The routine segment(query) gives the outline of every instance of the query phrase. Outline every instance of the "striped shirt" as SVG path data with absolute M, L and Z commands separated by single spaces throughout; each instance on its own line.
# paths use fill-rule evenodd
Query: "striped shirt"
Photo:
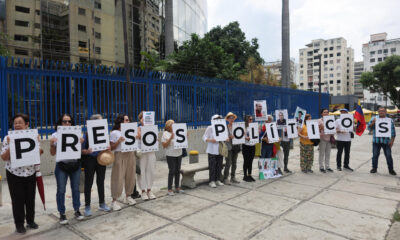
M 375 116 L 377 117 L 373 117 L 368 124 L 368 129 L 373 131 L 373 143 L 375 143 L 390 144 L 388 143 L 392 140 L 390 139 L 396 137 L 396 134 L 394 124 L 392 119 L 391 122 L 391 138 L 387 137 L 376 137 L 375 132 L 375 126 L 371 127 L 371 125 L 374 120 L 379 118 L 379 116 Z

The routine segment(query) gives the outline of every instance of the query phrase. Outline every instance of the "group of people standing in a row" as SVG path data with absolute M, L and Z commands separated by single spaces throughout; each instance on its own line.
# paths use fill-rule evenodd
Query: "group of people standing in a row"
M 77 220 L 81 220 L 92 215 L 91 206 L 91 192 L 95 174 L 99 201 L 98 210 L 103 211 L 119 211 L 121 207 L 118 201 L 128 205 L 136 205 L 135 198 L 140 198 L 145 201 L 157 198 L 152 190 L 154 180 L 156 157 L 155 152 L 121 152 L 121 143 L 126 140 L 121 134 L 121 124 L 132 122 L 127 115 L 119 115 L 115 120 L 110 135 L 110 145 L 108 149 L 114 151 L 115 159 L 111 171 L 111 192 L 112 202 L 110 208 L 105 201 L 104 185 L 106 170 L 106 166 L 101 165 L 97 158 L 102 152 L 92 150 L 89 146 L 87 133 L 80 140 L 82 145 L 81 154 L 81 159 L 70 159 L 57 162 L 54 170 L 57 186 L 56 199 L 58 211 L 60 215 L 60 224 L 68 224 L 66 215 L 65 200 L 66 186 L 69 177 L 70 180 L 74 215 Z M 5 136 L 0 157 L 6 162 L 5 166 L 10 194 L 12 202 L 12 208 L 16 232 L 23 234 L 26 233 L 25 220 L 28 228 L 37 229 L 39 225 L 34 222 L 35 212 L 36 172 L 40 171 L 40 165 L 34 165 L 15 168 L 11 168 L 10 157 L 10 136 Z M 172 131 L 173 119 L 166 122 L 162 138 L 162 144 L 165 149 L 169 168 L 168 183 L 168 195 L 185 192 L 179 186 L 182 149 L 174 149 L 174 135 Z M 74 126 L 75 122 L 70 114 L 63 114 L 56 123 L 55 128 L 56 132 L 52 134 L 50 142 L 50 155 L 56 155 L 57 139 L 57 128 L 61 126 Z M 16 114 L 12 119 L 14 130 L 24 130 L 29 129 L 30 117 L 25 114 Z M 79 187 L 82 168 L 84 169 L 84 187 L 85 207 L 83 216 L 80 211 L 81 204 Z M 141 140 L 141 132 L 139 126 L 136 138 L 140 150 Z M 97 120 L 102 119 L 102 115 L 96 114 L 91 116 L 90 120 Z M 143 112 L 138 115 L 139 125 L 143 125 Z M 141 195 L 136 190 L 136 179 L 141 190 Z M 175 190 L 171 187 L 175 179 Z M 44 150 L 40 149 L 41 155 Z

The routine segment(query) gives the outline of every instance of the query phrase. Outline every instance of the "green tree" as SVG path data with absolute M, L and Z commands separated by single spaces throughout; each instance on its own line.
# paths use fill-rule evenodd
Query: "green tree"
M 10 55 L 8 49 L 5 44 L 9 38 L 5 33 L 1 32 L 0 33 L 0 56 L 8 56 Z
M 360 81 L 364 88 L 366 88 L 371 91 L 384 93 L 383 94 L 387 97 L 393 102 L 393 104 L 400 108 L 400 56 L 389 56 L 385 61 L 378 64 L 374 66 L 372 72 L 366 72 L 362 73 Z

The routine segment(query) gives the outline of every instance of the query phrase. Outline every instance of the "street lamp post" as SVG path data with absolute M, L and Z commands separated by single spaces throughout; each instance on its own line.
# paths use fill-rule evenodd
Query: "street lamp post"
M 322 62 L 321 64 L 322 54 L 320 54 L 318 55 L 319 63 L 319 77 L 318 84 L 319 88 L 318 103 L 319 114 L 321 111 L 321 103 L 322 105 L 321 100 L 321 72 L 322 66 L 321 68 Z

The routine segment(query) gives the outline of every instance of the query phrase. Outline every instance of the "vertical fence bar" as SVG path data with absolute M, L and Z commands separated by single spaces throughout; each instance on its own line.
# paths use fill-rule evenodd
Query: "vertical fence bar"
M 1 102 L 4 104 L 0 104 L 1 114 L 1 139 L 2 139 L 7 135 L 8 127 L 8 98 L 6 70 L 6 58 L 2 57 L 0 57 L 0 84 L 1 88 L 0 95 Z
M 87 83 L 87 87 L 86 91 L 87 95 L 87 105 L 88 117 L 89 119 L 92 114 L 93 116 L 93 80 L 91 67 L 89 67 L 88 72 Z

